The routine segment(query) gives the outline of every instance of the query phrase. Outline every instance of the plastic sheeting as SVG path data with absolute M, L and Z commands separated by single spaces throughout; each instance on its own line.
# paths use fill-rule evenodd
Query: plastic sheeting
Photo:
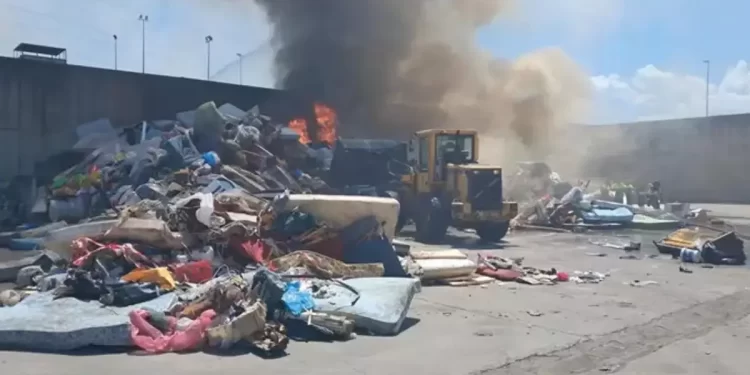
M 64 298 L 53 300 L 51 292 L 30 295 L 15 307 L 0 309 L 0 347 L 11 349 L 27 349 L 41 351 L 65 351 L 92 345 L 97 346 L 130 346 L 131 344 L 128 313 L 134 309 L 147 307 L 157 311 L 166 311 L 176 300 L 176 294 L 169 293 L 147 302 L 122 308 L 110 307 L 103 308 L 101 303 L 97 301 L 86 302 L 73 298 Z
M 394 335 L 399 332 L 405 319 L 414 296 L 419 291 L 420 285 L 419 280 L 410 278 L 363 278 L 346 280 L 344 283 L 357 291 L 360 295 L 339 284 L 331 283 L 328 288 L 327 298 L 315 298 L 316 311 L 324 312 L 347 317 L 354 320 L 355 326 L 379 335 Z
M 632 211 L 626 208 L 620 207 L 613 209 L 604 209 L 594 208 L 590 211 L 582 211 L 583 221 L 586 223 L 630 223 L 633 219 L 634 215 Z

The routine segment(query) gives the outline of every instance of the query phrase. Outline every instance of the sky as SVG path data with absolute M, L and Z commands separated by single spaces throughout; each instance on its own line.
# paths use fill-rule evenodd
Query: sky
M 479 44 L 499 58 L 511 59 L 541 48 L 555 46 L 562 48 L 590 78 L 592 89 L 591 110 L 583 121 L 589 123 L 607 123 L 704 116 L 706 100 L 706 60 L 710 60 L 709 99 L 711 115 L 750 112 L 750 56 L 739 50 L 735 37 L 742 38 L 750 3 L 737 0 L 710 1 L 706 0 L 518 0 L 519 5 L 514 13 L 497 19 L 476 33 Z M 20 41 L 68 48 L 68 63 L 114 69 L 115 42 L 112 35 L 117 34 L 118 70 L 141 71 L 143 24 L 137 20 L 140 14 L 148 15 L 149 21 L 145 24 L 146 68 L 148 73 L 206 79 L 208 51 L 205 36 L 212 35 L 210 79 L 228 82 L 273 87 L 273 51 L 269 41 L 271 30 L 261 11 L 247 0 L 0 0 L 0 55 L 11 56 L 13 49 Z

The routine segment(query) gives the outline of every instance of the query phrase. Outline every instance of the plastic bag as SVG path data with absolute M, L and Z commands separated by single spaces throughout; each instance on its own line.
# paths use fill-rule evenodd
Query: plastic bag
M 315 304 L 312 295 L 309 291 L 300 291 L 300 281 L 295 281 L 287 283 L 285 291 L 282 298 L 287 310 L 294 316 L 300 316 L 303 312 L 315 309 Z
M 214 199 L 213 194 L 209 193 L 197 193 L 179 201 L 175 204 L 179 207 L 183 207 L 195 200 L 200 200 L 199 206 L 197 210 L 195 215 L 197 220 L 201 223 L 207 227 L 211 227 L 211 217 L 214 212 Z

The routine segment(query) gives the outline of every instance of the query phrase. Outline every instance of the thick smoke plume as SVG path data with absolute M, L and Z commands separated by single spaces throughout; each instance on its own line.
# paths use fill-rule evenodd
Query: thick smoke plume
M 561 50 L 553 48 L 537 51 L 513 61 L 497 59 L 482 51 L 475 41 L 476 30 L 502 16 L 519 17 L 514 3 L 509 0 L 255 0 L 265 11 L 273 27 L 273 39 L 276 50 L 275 66 L 278 87 L 298 91 L 325 102 L 337 109 L 341 123 L 340 133 L 345 136 L 390 137 L 406 138 L 412 131 L 429 128 L 473 128 L 483 132 L 483 161 L 507 163 L 520 158 L 547 158 L 555 149 L 555 140 L 561 129 L 581 114 L 589 94 L 588 79 Z

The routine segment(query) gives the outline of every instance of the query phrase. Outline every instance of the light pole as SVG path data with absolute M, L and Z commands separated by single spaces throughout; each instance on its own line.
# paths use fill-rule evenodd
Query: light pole
M 118 70 L 118 47 L 117 42 L 118 44 L 118 38 L 116 34 L 113 34 L 114 44 L 114 69 L 117 70 Z
M 146 74 L 145 73 L 145 42 L 146 44 L 145 35 L 145 28 L 146 22 L 150 21 L 149 20 L 148 15 L 145 15 L 141 14 L 138 19 L 142 24 L 142 73 Z
M 242 54 L 238 53 L 236 53 L 237 58 L 238 56 L 239 64 L 239 83 L 241 86 L 243 82 L 242 71 L 243 70 L 242 63 Z
M 205 41 L 207 45 L 207 72 L 206 79 L 210 81 L 210 68 L 211 52 L 210 45 L 213 40 L 212 36 L 209 35 L 205 37 Z
M 705 116 L 708 117 L 709 115 L 709 88 L 710 66 L 710 60 L 706 60 L 702 61 L 706 64 L 706 76 L 705 97 Z

